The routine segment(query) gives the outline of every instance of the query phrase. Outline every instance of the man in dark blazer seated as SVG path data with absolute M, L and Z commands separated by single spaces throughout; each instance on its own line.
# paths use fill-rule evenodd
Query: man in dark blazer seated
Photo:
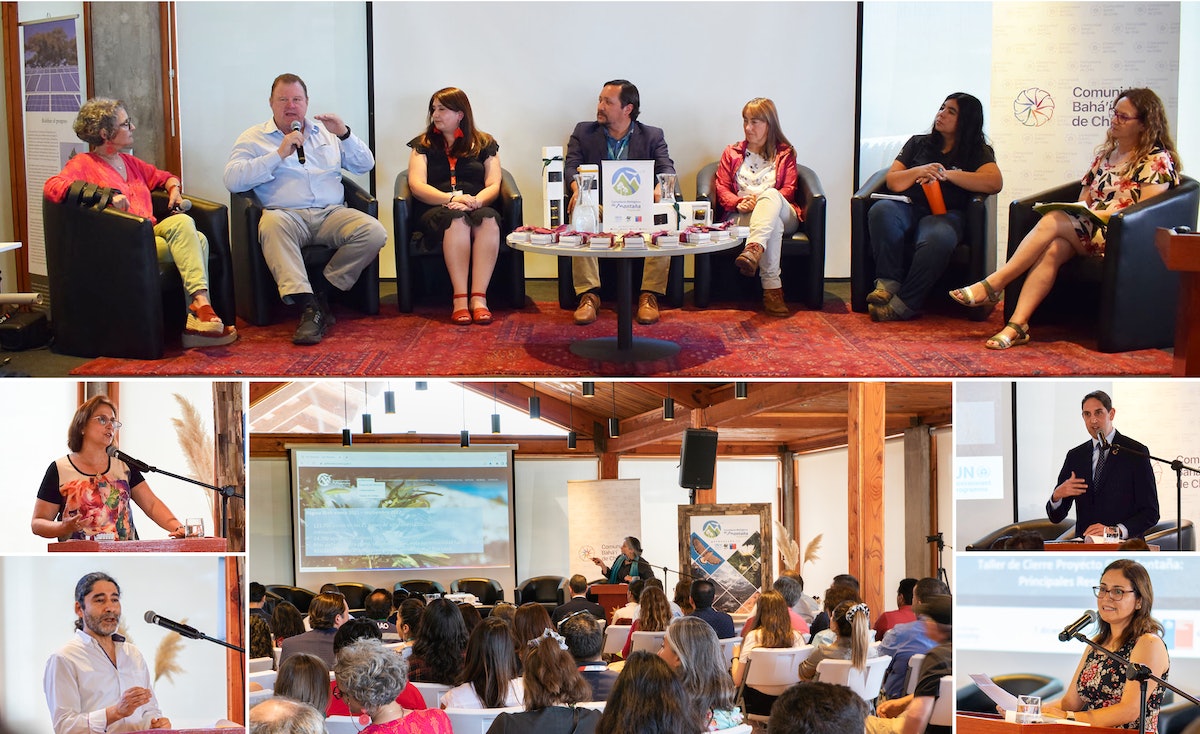
M 311 630 L 295 636 L 284 638 L 281 648 L 280 659 L 281 664 L 290 656 L 301 653 L 306 653 L 322 659 L 331 670 L 336 662 L 333 647 L 334 639 L 337 629 L 352 617 L 344 596 L 337 592 L 324 592 L 314 597 L 310 604 L 308 614 Z
M 580 612 L 588 612 L 598 619 L 605 619 L 606 616 L 603 609 L 599 604 L 589 601 L 586 596 L 588 585 L 587 578 L 580 574 L 576 574 L 569 578 L 568 585 L 572 597 L 565 603 L 557 607 L 551 615 L 552 621 L 556 626 L 560 625 L 565 618 Z
M 1066 519 L 1073 503 L 1076 510 L 1076 535 L 1103 535 L 1106 527 L 1116 528 L 1122 540 L 1141 537 L 1159 521 L 1159 507 L 1157 489 L 1146 446 L 1114 430 L 1112 423 L 1115 413 L 1110 396 L 1102 391 L 1093 391 L 1082 400 L 1082 417 L 1091 439 L 1069 451 L 1058 478 L 1058 484 L 1046 506 L 1048 517 L 1053 523 Z M 1126 447 L 1133 451 L 1122 451 Z
M 572 188 L 567 212 L 573 211 L 578 197 L 578 187 L 573 178 L 581 164 L 599 165 L 602 160 L 654 160 L 655 181 L 659 174 L 674 174 L 675 170 L 662 129 L 637 122 L 640 111 L 640 95 L 637 87 L 627 80 L 620 79 L 606 82 L 599 96 L 595 122 L 580 122 L 571 134 L 564 163 L 564 179 Z M 598 259 L 594 257 L 573 257 L 572 270 L 575 289 L 580 301 L 574 317 L 577 324 L 583 325 L 595 322 L 600 305 L 598 293 L 600 285 Z M 636 317 L 640 324 L 653 324 L 659 319 L 657 297 L 665 295 L 670 261 L 669 257 L 652 257 L 644 260 L 643 275 Z M 656 185 L 654 193 L 655 202 L 661 198 L 661 192 Z

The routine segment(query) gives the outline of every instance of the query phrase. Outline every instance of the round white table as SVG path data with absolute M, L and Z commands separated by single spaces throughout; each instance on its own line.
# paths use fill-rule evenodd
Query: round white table
M 722 233 L 712 233 L 720 238 L 707 243 L 697 244 L 681 244 L 677 247 L 658 247 L 650 244 L 643 248 L 627 249 L 621 246 L 606 248 L 551 244 L 537 244 L 515 241 L 509 236 L 507 245 L 520 251 L 554 256 L 616 258 L 618 266 L 617 337 L 599 337 L 580 340 L 571 344 L 570 351 L 577 356 L 600 361 L 651 361 L 673 356 L 681 350 L 679 344 L 666 340 L 633 336 L 633 304 L 632 261 L 639 258 L 666 257 L 690 254 L 702 254 L 728 249 L 739 244 L 741 239 Z

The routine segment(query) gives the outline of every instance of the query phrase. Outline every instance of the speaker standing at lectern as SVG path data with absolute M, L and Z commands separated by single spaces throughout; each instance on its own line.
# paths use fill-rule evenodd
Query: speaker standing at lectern
M 55 734 L 88 734 L 95 731 L 112 734 L 150 729 L 171 729 L 171 723 L 162 713 L 152 689 L 148 667 L 139 650 L 117 633 L 121 615 L 120 589 L 113 578 L 101 572 L 93 572 L 80 579 L 75 590 L 76 633 L 73 638 L 48 659 L 44 676 L 44 690 Z
M 602 560 L 596 557 L 591 558 L 592 562 L 600 566 L 609 583 L 627 583 L 639 578 L 644 580 L 655 578 L 653 568 L 641 558 L 642 547 L 637 537 L 629 536 L 624 539 L 621 548 L 621 555 L 616 558 L 611 566 L 605 565 Z
M 84 402 L 77 410 L 68 429 L 69 454 L 50 465 L 39 489 L 31 523 L 35 535 L 62 540 L 83 539 L 110 532 L 116 540 L 138 540 L 138 535 L 133 522 L 130 500 L 136 503 L 150 519 L 167 531 L 172 539 L 184 536 L 184 526 L 152 491 L 140 472 L 118 457 L 110 455 L 121 422 L 117 420 L 114 403 L 106 396 L 97 395 Z
M 1073 504 L 1076 512 L 1075 533 L 1080 536 L 1103 536 L 1106 527 L 1117 529 L 1122 540 L 1141 537 L 1159 521 L 1159 510 L 1157 489 L 1145 446 L 1115 430 L 1112 423 L 1115 413 L 1111 398 L 1104 391 L 1093 391 L 1082 399 L 1082 418 L 1090 440 L 1070 450 L 1058 477 L 1058 483 L 1045 507 L 1049 518 L 1056 523 L 1066 519 Z
M 1092 638 L 1096 643 L 1134 663 L 1148 667 L 1152 673 L 1166 680 L 1170 662 L 1166 645 L 1163 639 L 1164 627 L 1152 616 L 1153 590 L 1148 572 L 1140 563 L 1126 559 L 1120 559 L 1108 564 L 1098 584 L 1093 590 L 1097 598 L 1098 634 Z M 1051 716 L 1076 720 L 1095 726 L 1140 729 L 1140 683 L 1126 680 L 1125 667 L 1088 647 L 1063 698 L 1043 706 L 1043 713 Z M 1165 691 L 1153 681 L 1148 681 L 1146 732 L 1158 732 L 1158 715 Z

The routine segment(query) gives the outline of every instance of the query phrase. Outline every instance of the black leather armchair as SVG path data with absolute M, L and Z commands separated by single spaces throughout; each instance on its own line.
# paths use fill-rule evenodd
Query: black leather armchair
M 798 164 L 798 180 L 795 198 L 804 213 L 804 220 L 794 234 L 782 240 L 781 273 L 785 300 L 789 302 L 803 302 L 809 309 L 820 310 L 824 302 L 824 278 L 826 247 L 826 198 L 820 180 L 811 169 Z M 759 278 L 747 278 L 737 273 L 733 263 L 740 251 L 737 247 L 723 251 L 695 256 L 694 283 L 694 303 L 699 308 L 707 307 L 713 298 L 746 300 L 761 298 L 761 288 Z M 707 164 L 697 175 L 697 199 L 710 202 L 713 208 L 713 222 L 722 221 L 729 213 L 722 210 L 715 192 L 718 162 Z
M 440 246 L 428 247 L 418 235 L 418 223 L 413 219 L 414 199 L 409 188 L 407 170 L 397 175 L 393 205 L 395 247 L 394 251 L 399 311 L 409 313 L 417 302 L 449 305 L 453 291 Z M 506 242 L 506 237 L 523 224 L 523 198 L 511 173 L 502 168 L 501 187 L 497 201 L 492 205 L 501 215 L 499 251 L 496 266 L 489 288 L 489 305 L 495 301 L 513 308 L 523 308 L 525 304 L 525 281 L 524 252 L 513 250 Z
M 299 611 L 302 615 L 307 614 L 311 601 L 315 598 L 316 594 L 309 590 L 304 588 L 285 585 L 268 585 L 266 588 L 268 593 L 274 595 L 283 600 L 285 600 L 296 606 Z
M 374 588 L 369 585 L 358 582 L 344 582 L 336 584 L 338 590 L 345 598 L 350 611 L 356 613 L 364 611 L 366 597 L 374 591 Z
M 994 676 L 993 680 L 999 687 L 1015 696 L 1026 695 L 1035 695 L 1047 700 L 1062 692 L 1064 688 L 1062 681 L 1054 677 L 1030 673 L 1016 673 Z M 996 704 L 972 682 L 956 691 L 956 710 L 960 711 L 980 713 L 996 713 Z
M 670 257 L 665 301 L 667 305 L 678 308 L 683 305 L 685 286 L 685 259 L 682 254 Z M 574 310 L 577 306 L 579 299 L 575 292 L 572 265 L 573 258 L 569 256 L 560 256 L 557 263 L 558 269 L 558 296 L 560 309 Z M 613 258 L 597 258 L 601 283 L 599 295 L 602 300 L 611 301 L 616 300 L 619 283 L 617 273 L 619 265 Z M 640 258 L 635 258 L 630 262 L 632 285 L 635 296 L 640 292 L 640 286 L 645 260 Z M 683 199 L 677 175 L 675 196 L 678 201 Z M 570 187 L 568 183 L 566 200 L 570 198 Z
M 1074 316 L 1095 333 L 1099 352 L 1114 352 L 1171 347 L 1174 343 L 1179 275 L 1167 269 L 1155 247 L 1155 228 L 1185 225 L 1195 229 L 1200 198 L 1200 183 L 1183 176 L 1179 185 L 1164 193 L 1113 214 L 1107 228 L 1105 257 L 1073 258 L 1060 269 L 1053 289 L 1034 314 L 1038 323 Z M 1041 216 L 1031 209 L 1036 202 L 1076 201 L 1082 188 L 1076 181 L 1011 202 L 1009 209 L 1008 252 L 1010 257 Z M 1025 280 L 1023 275 L 1005 287 L 1005 320 L 1010 320 Z M 961 284 L 977 281 L 968 277 Z
M 175 338 L 183 330 L 186 318 L 182 281 L 174 264 L 159 265 L 152 222 L 134 215 L 81 202 L 85 182 L 75 182 L 62 204 L 43 198 L 43 220 L 51 309 L 56 351 L 80 357 L 108 356 L 141 359 L 160 359 L 164 354 L 164 336 Z M 189 196 L 193 206 L 189 213 L 209 242 L 209 296 L 215 311 L 227 325 L 235 324 L 234 289 L 229 243 L 228 210 L 224 205 Z M 159 220 L 168 216 L 166 192 L 152 192 L 155 215 Z
M 237 315 L 248 322 L 258 326 L 270 324 L 275 320 L 274 312 L 281 302 L 276 284 L 264 258 L 258 236 L 259 224 L 263 206 L 253 191 L 231 194 L 231 216 L 235 280 L 237 289 Z M 339 298 L 366 314 L 373 315 L 379 313 L 379 267 L 377 257 L 371 265 L 364 269 L 355 285 Z M 343 175 L 346 205 L 374 217 L 378 218 L 378 203 L 376 199 L 350 179 Z M 332 248 L 321 245 L 311 245 L 301 250 L 311 284 L 323 279 L 322 271 L 336 251 Z M 330 292 L 336 296 L 341 292 L 334 288 Z
M 397 582 L 396 587 L 403 588 L 411 595 L 438 594 L 446 594 L 446 589 L 440 582 L 431 580 L 419 579 L 409 579 L 398 583 Z
M 1073 531 L 1074 521 L 1068 518 L 1058 523 L 1053 523 L 1047 518 L 1037 518 L 1007 525 L 984 536 L 966 547 L 967 551 L 988 551 L 996 540 L 1023 531 L 1030 531 L 1038 533 L 1045 541 L 1054 541 Z
M 566 580 L 560 576 L 547 575 L 528 578 L 519 584 L 516 594 L 518 605 L 532 602 L 539 603 L 550 611 L 565 602 L 566 598 L 565 588 Z
M 987 309 L 968 309 L 953 302 L 945 293 L 954 288 L 977 282 L 995 270 L 997 250 L 996 235 L 996 195 L 975 194 L 970 200 L 965 215 L 963 237 L 954 252 L 944 274 L 930 293 L 935 302 L 943 302 L 963 311 L 973 320 L 984 320 L 990 315 Z M 874 288 L 876 277 L 875 265 L 868 226 L 868 211 L 875 201 L 870 195 L 877 193 L 887 193 L 886 176 L 888 169 L 882 169 L 871 176 L 851 199 L 851 305 L 854 312 L 864 313 L 868 311 L 866 297 Z
M 490 606 L 504 600 L 504 593 L 503 588 L 497 580 L 486 578 L 462 578 L 452 581 L 450 589 L 452 593 L 470 593 L 477 597 L 481 605 Z
M 1184 518 L 1182 522 L 1182 534 L 1176 532 L 1177 523 L 1174 519 L 1161 521 L 1145 533 L 1145 539 L 1148 544 L 1159 546 L 1160 550 L 1181 551 L 1195 551 L 1196 547 L 1195 542 L 1194 526 L 1191 520 Z M 1181 535 L 1181 539 L 1177 536 Z

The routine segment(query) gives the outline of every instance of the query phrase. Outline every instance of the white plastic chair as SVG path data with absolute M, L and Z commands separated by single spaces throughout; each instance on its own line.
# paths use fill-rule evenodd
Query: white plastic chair
M 827 659 L 819 662 L 817 668 L 817 681 L 848 686 L 869 703 L 878 697 L 885 672 L 891 661 L 890 655 L 867 659 L 865 670 L 860 671 L 854 670 L 850 660 Z
M 589 702 L 581 702 L 575 705 L 579 708 L 583 708 L 592 709 L 603 713 L 607 701 L 591 701 Z
M 273 658 L 269 657 L 263 657 L 261 658 L 251 658 L 248 663 L 248 673 L 254 673 L 273 669 Z
M 905 694 L 912 694 L 915 690 L 918 681 L 920 668 L 923 660 L 926 658 L 924 653 L 912 655 L 909 659 L 907 672 Z
M 646 632 L 638 631 L 632 633 L 631 652 L 644 651 L 648 651 L 652 653 L 656 653 L 661 649 L 666 633 L 665 631 L 653 632 Z
M 455 708 L 448 708 L 443 711 L 450 720 L 454 734 L 485 734 L 499 714 L 505 712 L 517 713 L 525 710 L 523 706 L 515 706 L 513 707 L 477 709 Z
M 272 650 L 275 666 L 277 668 L 280 660 L 281 652 L 281 647 L 274 647 Z
M 253 672 L 248 675 L 248 681 L 257 683 L 265 689 L 273 689 L 277 675 L 276 671 L 268 669 L 264 671 Z
M 440 708 L 440 697 L 452 688 L 450 685 L 424 682 L 414 682 L 411 683 L 421 694 L 428 708 L 436 709 Z
M 328 716 L 325 721 L 325 729 L 328 734 L 360 734 L 363 725 L 358 722 L 358 716 Z
M 793 648 L 756 648 L 750 651 L 750 658 L 745 675 L 744 685 L 767 695 L 778 696 L 791 686 L 799 681 L 799 665 L 812 654 L 814 649 L 811 645 Z
M 726 662 L 726 670 L 730 669 L 738 648 L 743 643 L 743 638 L 739 636 L 735 637 L 720 639 L 719 643 L 721 647 L 723 656 Z
M 605 628 L 604 633 L 604 644 L 602 654 L 608 654 L 619 655 L 621 652 L 630 633 L 631 625 L 612 625 Z
M 929 723 L 930 725 L 947 726 L 953 726 L 954 712 L 956 698 L 954 686 L 954 678 L 951 674 L 941 677 L 939 688 L 939 693 L 934 706 Z
M 274 691 L 269 688 L 265 688 L 260 691 L 250 691 L 248 697 L 248 707 L 251 708 L 274 696 Z

